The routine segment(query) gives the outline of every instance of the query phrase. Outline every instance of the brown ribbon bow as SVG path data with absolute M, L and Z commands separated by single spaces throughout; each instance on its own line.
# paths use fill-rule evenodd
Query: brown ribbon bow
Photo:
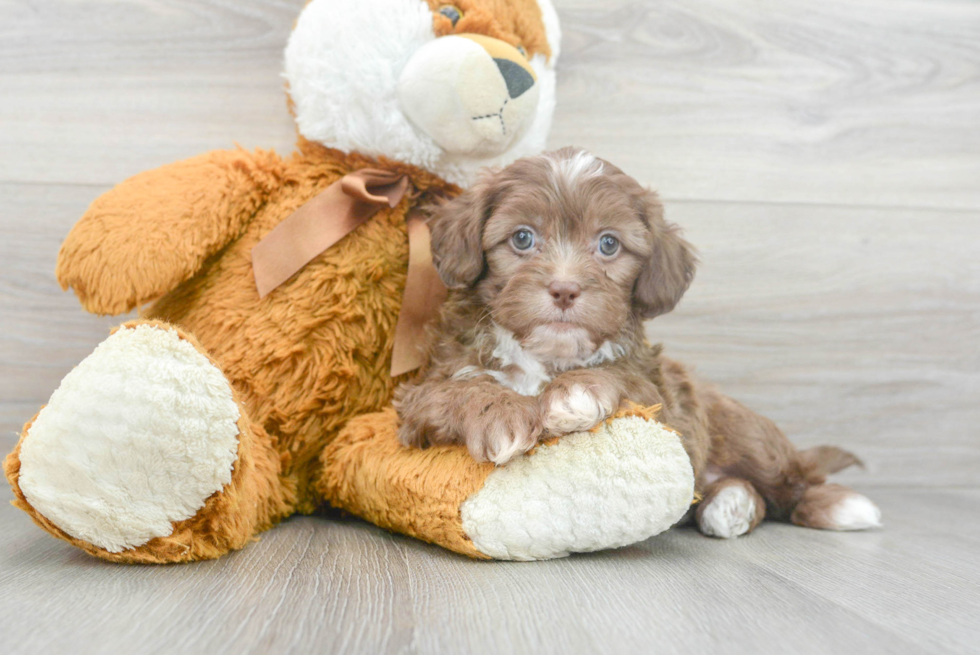
M 394 172 L 376 169 L 361 169 L 343 177 L 297 210 L 278 225 L 252 249 L 252 263 L 259 296 L 263 298 L 286 281 L 316 257 L 373 216 L 384 206 L 396 207 L 409 190 L 409 177 Z M 406 218 L 409 241 L 409 267 L 402 307 L 395 332 L 391 372 L 392 377 L 417 369 L 422 363 L 423 356 L 420 349 L 425 325 L 436 313 L 447 293 L 432 263 L 428 226 L 420 214 L 413 210 Z

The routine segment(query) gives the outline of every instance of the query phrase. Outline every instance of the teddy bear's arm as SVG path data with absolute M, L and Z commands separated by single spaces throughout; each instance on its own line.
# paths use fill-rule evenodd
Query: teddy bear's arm
M 239 149 L 231 151 L 215 151 L 136 175 L 98 198 L 71 231 L 60 249 L 56 273 L 63 289 L 73 288 L 86 310 L 100 314 L 122 314 L 159 297 L 194 275 L 208 258 L 237 237 L 281 181 L 285 164 L 274 152 L 257 151 L 253 154 Z

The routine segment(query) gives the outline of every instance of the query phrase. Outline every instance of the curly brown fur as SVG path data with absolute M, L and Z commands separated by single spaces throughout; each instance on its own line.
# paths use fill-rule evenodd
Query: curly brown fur
M 823 488 L 826 475 L 859 461 L 849 453 L 827 445 L 799 453 L 774 424 L 706 385 L 695 382 L 684 366 L 661 355 L 661 347 L 646 343 L 641 321 L 672 310 L 693 280 L 697 257 L 676 226 L 665 221 L 659 198 L 614 166 L 581 150 L 566 149 L 518 161 L 500 172 L 487 173 L 468 193 L 430 209 L 433 255 L 441 276 L 451 291 L 438 323 L 430 331 L 428 362 L 418 377 L 395 392 L 402 444 L 420 447 L 454 442 L 466 444 L 474 459 L 502 464 L 533 447 L 540 438 L 589 429 L 614 413 L 623 401 L 663 406 L 662 420 L 680 432 L 695 471 L 697 491 L 706 498 L 695 517 L 703 532 L 717 536 L 736 536 L 754 528 L 765 515 L 816 527 L 849 528 L 843 518 L 834 523 L 831 493 L 812 495 L 815 511 L 794 511 L 812 489 Z M 864 497 L 846 489 L 848 498 L 867 501 Z

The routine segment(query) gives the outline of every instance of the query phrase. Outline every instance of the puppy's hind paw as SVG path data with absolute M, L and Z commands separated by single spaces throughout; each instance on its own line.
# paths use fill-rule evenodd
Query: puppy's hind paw
M 708 498 L 696 514 L 696 519 L 699 529 L 704 535 L 727 539 L 737 537 L 748 533 L 764 511 L 761 498 L 757 498 L 758 494 L 745 483 L 735 481 L 724 485 Z

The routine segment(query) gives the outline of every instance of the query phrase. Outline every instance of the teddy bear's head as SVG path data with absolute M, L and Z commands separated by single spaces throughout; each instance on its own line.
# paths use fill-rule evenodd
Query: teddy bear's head
M 559 25 L 550 0 L 336 0 L 311 0 L 300 15 L 285 53 L 285 77 L 301 137 L 343 151 L 385 157 L 422 167 L 456 184 L 468 186 L 479 167 L 506 164 L 522 156 L 542 150 L 549 131 L 555 96 L 555 65 L 559 52 Z

